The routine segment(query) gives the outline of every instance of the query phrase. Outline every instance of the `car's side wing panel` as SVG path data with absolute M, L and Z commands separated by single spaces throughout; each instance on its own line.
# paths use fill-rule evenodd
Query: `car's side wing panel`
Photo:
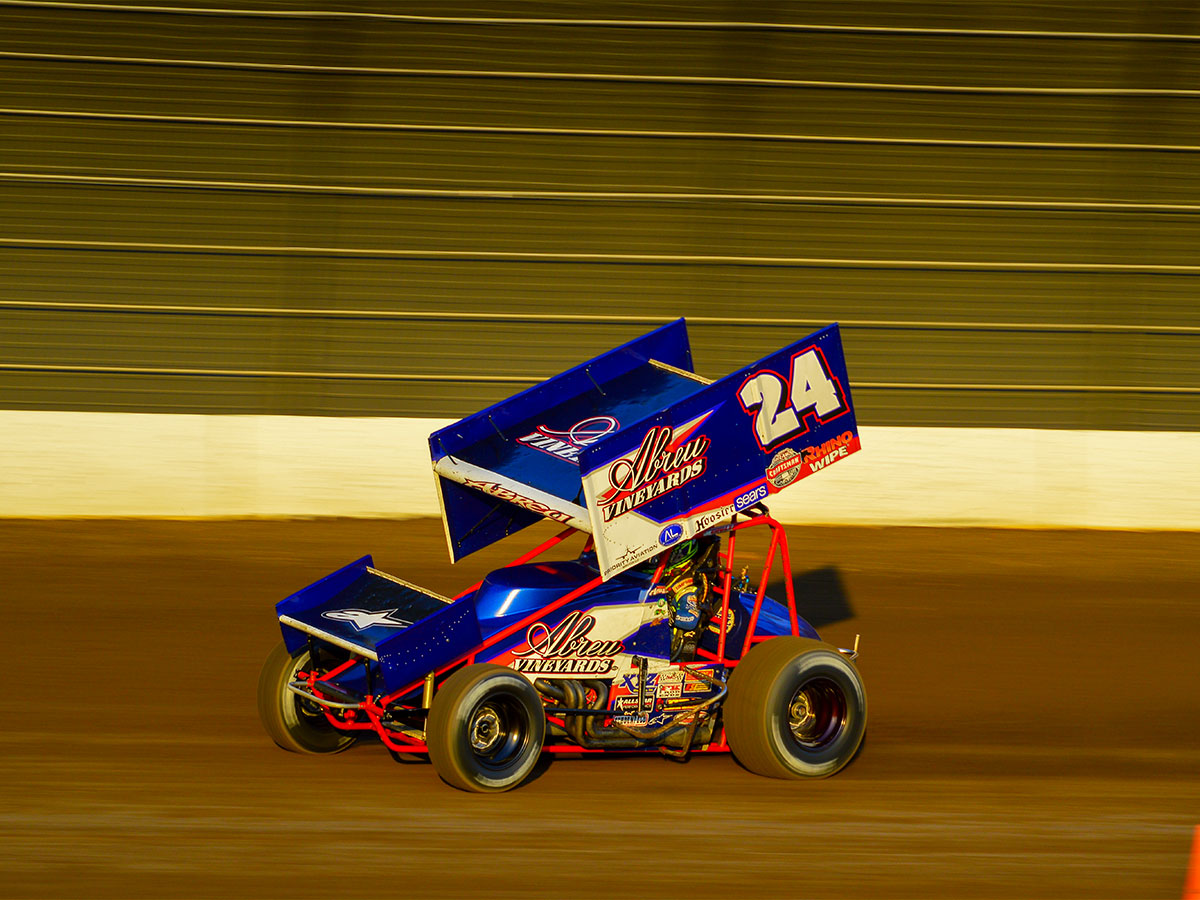
M 381 643 L 378 648 L 380 666 L 386 691 L 397 691 L 476 649 L 483 641 L 474 595 L 467 595 Z

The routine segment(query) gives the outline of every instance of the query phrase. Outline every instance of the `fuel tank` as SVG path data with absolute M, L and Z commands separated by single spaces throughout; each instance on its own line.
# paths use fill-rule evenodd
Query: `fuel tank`
M 599 571 L 579 561 L 533 563 L 499 569 L 486 576 L 475 596 L 477 615 L 486 632 L 493 629 L 489 625 L 521 618 L 535 612 L 595 578 Z M 588 594 L 589 601 L 595 603 L 637 603 L 644 600 L 651 583 L 651 575 L 634 572 L 626 572 L 592 589 Z

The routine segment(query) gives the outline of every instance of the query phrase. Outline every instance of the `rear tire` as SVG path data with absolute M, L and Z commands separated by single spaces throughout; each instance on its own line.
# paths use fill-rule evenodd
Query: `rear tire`
M 338 730 L 328 722 L 321 707 L 305 700 L 288 690 L 287 686 L 295 677 L 296 671 L 307 670 L 309 663 L 309 654 L 307 649 L 293 658 L 281 641 L 267 658 L 261 673 L 258 688 L 258 707 L 261 721 L 268 734 L 279 747 L 292 752 L 315 754 L 325 754 L 341 752 L 356 742 L 356 736 Z
M 519 785 L 531 774 L 540 757 L 545 735 L 545 713 L 540 697 L 531 683 L 512 669 L 493 664 L 478 664 L 462 668 L 449 677 L 435 695 L 429 714 L 426 739 L 430 759 L 443 780 L 464 791 L 483 792 L 504 792 Z
M 867 705 L 862 681 L 853 663 L 829 644 L 805 638 L 788 636 L 772 638 L 754 647 L 732 671 L 723 714 L 728 744 L 738 761 L 750 771 L 764 776 L 789 779 L 828 777 L 841 769 L 855 756 L 865 734 Z

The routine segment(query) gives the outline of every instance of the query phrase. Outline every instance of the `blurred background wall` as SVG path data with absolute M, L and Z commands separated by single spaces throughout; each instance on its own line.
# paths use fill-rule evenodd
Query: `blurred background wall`
M 1200 13 L 1194 3 L 1074 0 L 1040 3 L 842 2 L 415 2 L 228 0 L 99 4 L 0 0 L 0 410 L 454 418 L 680 315 L 689 317 L 699 372 L 716 377 L 832 320 L 841 321 L 860 422 L 867 426 L 1200 432 Z

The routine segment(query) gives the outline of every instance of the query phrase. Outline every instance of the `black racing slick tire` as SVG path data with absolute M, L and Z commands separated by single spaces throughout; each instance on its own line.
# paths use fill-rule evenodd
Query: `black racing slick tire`
M 327 720 L 321 707 L 292 693 L 287 686 L 294 678 L 297 671 L 307 671 L 310 656 L 307 650 L 294 657 L 288 651 L 284 643 L 280 642 L 267 658 L 260 676 L 258 688 L 258 707 L 261 721 L 267 733 L 278 746 L 293 753 L 324 754 L 341 752 L 356 742 L 356 736 L 336 729 Z
M 867 704 L 863 684 L 854 664 L 833 646 L 813 639 L 788 636 L 773 638 L 753 647 L 731 673 L 723 711 L 727 741 L 734 755 L 747 770 L 763 776 L 788 779 L 829 777 L 850 762 L 861 744 L 866 728 Z
M 493 664 L 478 664 L 464 667 L 450 676 L 434 696 L 428 718 L 426 738 L 430 759 L 441 778 L 452 786 L 471 792 L 502 792 L 518 786 L 531 774 L 541 754 L 546 724 L 544 709 L 537 691 L 529 681 L 511 669 Z

